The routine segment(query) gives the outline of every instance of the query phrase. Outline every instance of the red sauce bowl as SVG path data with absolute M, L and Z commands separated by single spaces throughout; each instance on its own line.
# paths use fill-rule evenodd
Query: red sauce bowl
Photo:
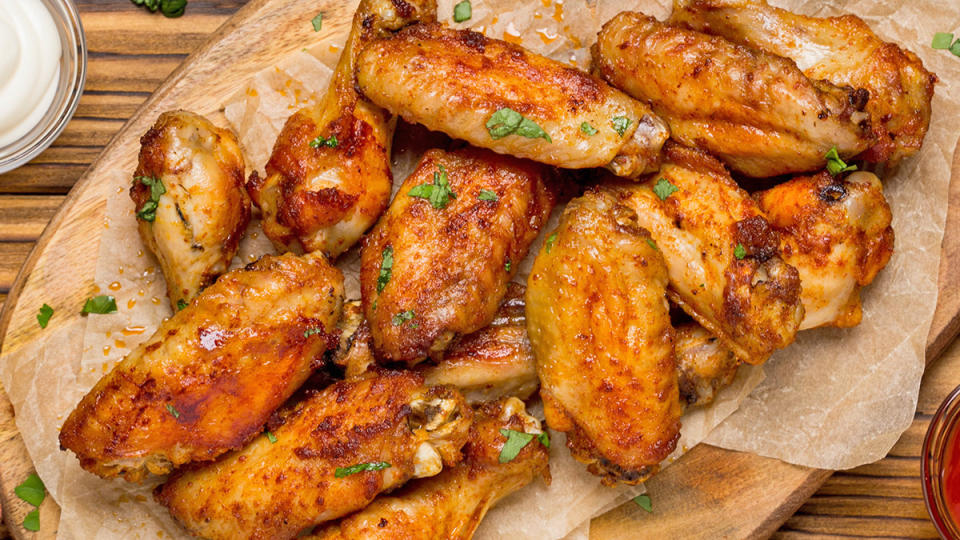
M 960 539 L 960 387 L 956 387 L 946 398 L 932 419 L 923 443 L 922 467 L 923 491 L 927 509 L 933 523 L 942 537 L 948 539 Z

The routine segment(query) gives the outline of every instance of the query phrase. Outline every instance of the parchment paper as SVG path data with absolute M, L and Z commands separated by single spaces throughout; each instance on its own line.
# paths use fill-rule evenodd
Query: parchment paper
M 780 0 L 772 3 L 808 14 L 858 13 L 883 37 L 895 41 L 921 55 L 927 68 L 939 74 L 934 119 L 922 152 L 884 182 L 893 211 L 897 240 L 893 260 L 865 294 L 864 322 L 854 330 L 812 330 L 798 336 L 797 344 L 778 354 L 764 368 L 744 369 L 713 407 L 690 411 L 683 419 L 683 437 L 670 463 L 709 434 L 710 443 L 822 468 L 849 468 L 883 456 L 911 421 L 923 366 L 923 347 L 936 300 L 937 267 L 943 233 L 950 165 L 956 145 L 960 103 L 960 59 L 928 47 L 933 32 L 960 31 L 960 6 L 931 0 L 902 3 L 871 0 L 813 2 L 804 0 Z M 92 294 L 115 294 L 120 312 L 111 315 L 92 315 L 84 322 L 58 328 L 51 324 L 43 339 L 0 365 L 0 377 L 17 412 L 17 422 L 38 472 L 62 509 L 59 537 L 83 539 L 186 537 L 164 509 L 151 501 L 152 485 L 135 486 L 119 480 L 105 481 L 81 470 L 73 454 L 58 451 L 57 430 L 84 393 L 121 358 L 147 337 L 169 313 L 161 272 L 136 233 L 133 206 L 125 193 L 132 171 L 117 171 L 109 198 Z M 473 18 L 459 26 L 451 22 L 453 0 L 441 0 L 439 18 L 456 26 L 478 28 L 493 37 L 504 37 L 564 62 L 585 66 L 600 23 L 624 9 L 637 9 L 660 18 L 669 15 L 669 1 L 527 0 L 518 6 L 509 0 L 473 0 Z M 587 538 L 589 518 L 607 511 L 643 490 L 604 488 L 568 456 L 562 434 L 552 432 L 551 469 L 554 481 L 549 489 L 538 482 L 505 500 L 487 516 L 477 537 L 486 538 Z M 276 134 L 291 112 L 321 94 L 346 34 L 317 33 L 317 42 L 257 76 L 224 105 L 226 116 L 240 135 L 248 162 L 261 171 Z M 254 220 L 242 245 L 236 266 L 273 250 Z M 347 295 L 358 296 L 356 251 L 346 253 L 338 263 L 347 275 Z M 418 152 L 402 150 L 394 156 L 395 187 L 414 166 Z M 82 358 L 64 358 L 57 355 L 57 345 L 83 339 Z M 225 118 L 214 111 L 201 111 L 220 124 Z M 521 282 L 530 265 L 529 259 L 521 266 Z

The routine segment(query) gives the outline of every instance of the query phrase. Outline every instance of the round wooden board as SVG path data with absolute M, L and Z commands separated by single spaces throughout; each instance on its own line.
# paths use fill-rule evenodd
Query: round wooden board
M 113 170 L 134 170 L 139 137 L 162 111 L 183 107 L 207 115 L 223 125 L 220 105 L 254 74 L 272 65 L 276 59 L 316 40 L 306 22 L 322 10 L 325 30 L 347 26 L 356 2 L 276 0 L 251 0 L 193 55 L 140 108 L 78 182 L 24 264 L 0 316 L 1 358 L 41 337 L 35 321 L 36 308 L 52 297 L 78 303 L 92 293 L 94 272 L 105 208 L 107 179 Z M 651 537 L 691 537 L 691 530 L 699 537 L 766 537 L 794 512 L 831 472 L 798 467 L 771 459 L 700 445 L 647 484 L 659 504 L 657 514 L 642 516 L 644 534 Z M 0 387 L 0 496 L 5 518 L 15 538 L 54 538 L 60 513 L 51 497 L 41 507 L 41 529 L 37 534 L 24 531 L 19 525 L 31 507 L 14 496 L 12 489 L 30 473 L 33 467 L 16 427 L 13 408 Z M 956 335 L 960 318 L 960 284 L 944 278 L 960 269 L 960 235 L 948 235 L 944 241 L 940 275 L 940 299 L 928 342 L 928 362 L 938 355 Z M 626 505 L 594 520 L 595 538 L 636 538 L 639 517 L 635 505 Z M 960 230 L 960 147 L 954 163 L 947 231 Z M 79 316 L 64 313 L 58 324 L 80 324 Z M 64 350 L 61 354 L 80 354 L 81 344 L 77 342 L 73 350 Z

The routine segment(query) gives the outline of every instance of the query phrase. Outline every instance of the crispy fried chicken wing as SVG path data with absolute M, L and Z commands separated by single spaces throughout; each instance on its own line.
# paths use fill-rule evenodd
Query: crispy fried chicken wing
M 287 121 L 278 137 L 266 169 L 266 177 L 252 176 L 247 188 L 253 200 L 262 211 L 264 231 L 279 250 L 321 251 L 333 258 L 351 247 L 376 220 L 388 204 L 392 182 L 389 160 L 395 122 L 388 112 L 358 96 L 354 88 L 354 68 L 357 55 L 365 43 L 409 24 L 435 20 L 436 0 L 362 0 L 354 16 L 352 29 L 325 96 L 320 103 L 297 111 Z
M 719 157 L 734 169 L 750 176 L 763 177 L 821 169 L 826 165 L 825 155 L 835 145 L 843 158 L 856 155 L 868 147 L 871 141 L 868 114 L 861 112 L 867 97 L 865 92 L 808 79 L 792 61 L 767 53 L 736 45 L 722 38 L 668 25 L 638 13 L 623 12 L 604 24 L 593 50 L 594 69 L 606 80 L 639 100 L 650 103 L 656 112 L 668 122 L 672 137 L 684 144 L 705 149 Z
M 389 540 L 406 539 L 429 540 L 470 540 L 488 510 L 504 497 L 540 477 L 549 479 L 548 450 L 535 439 L 526 445 L 514 459 L 506 463 L 499 463 L 499 455 L 507 439 L 499 430 L 505 429 L 534 434 L 541 433 L 539 421 L 526 413 L 523 402 L 514 397 L 480 404 L 464 450 L 464 461 L 430 478 L 411 482 L 395 494 L 380 497 L 364 509 L 307 537 L 312 540 Z
M 451 152 L 431 150 L 424 155 L 415 171 L 401 185 L 389 209 L 364 242 L 360 278 L 364 309 L 378 358 L 415 364 L 428 356 L 438 359 L 455 337 L 481 329 L 492 320 L 520 260 L 524 258 L 555 203 L 549 167 L 482 149 L 467 148 Z
M 730 349 L 726 347 L 711 333 L 695 322 L 675 326 L 676 337 L 675 347 L 676 361 L 679 378 L 679 391 L 682 402 L 688 407 L 708 405 L 713 402 L 718 392 L 733 381 L 740 363 Z
M 635 210 L 639 225 L 649 231 L 663 255 L 669 272 L 670 298 L 697 321 L 715 335 L 743 361 L 753 364 L 763 363 L 771 353 L 792 343 L 803 316 L 798 271 L 784 262 L 779 253 L 779 238 L 752 198 L 737 185 L 718 161 L 702 152 L 671 144 L 666 151 L 666 161 L 658 174 L 643 184 L 621 182 L 608 186 L 624 204 Z M 653 190 L 658 185 L 663 199 Z
M 528 332 L 536 360 L 547 423 L 553 429 L 566 432 L 571 454 L 610 485 L 618 481 L 630 484 L 639 483 L 657 471 L 659 463 L 673 451 L 679 435 L 681 409 L 678 393 L 672 329 L 666 297 L 667 267 L 647 232 L 638 225 L 635 211 L 620 204 L 613 192 L 595 189 L 568 204 L 557 230 L 552 234 L 537 257 L 529 277 L 526 296 Z
M 154 125 L 141 139 L 141 151 L 130 194 L 136 206 L 139 232 L 146 246 L 158 259 L 166 281 L 170 303 L 175 311 L 182 302 L 188 302 L 226 271 L 237 251 L 250 217 L 250 200 L 244 188 L 245 163 L 236 137 L 230 130 L 218 128 L 202 116 L 185 111 L 162 113 Z
M 467 141 L 473 145 L 566 168 L 606 167 L 621 176 L 634 177 L 657 167 L 661 146 L 669 135 L 666 125 L 645 106 L 596 78 L 507 42 L 489 38 L 472 31 L 446 29 L 439 25 L 420 25 L 400 31 L 394 38 L 374 41 L 362 52 L 357 64 L 357 79 L 360 90 L 373 101 L 410 121 Z M 505 107 L 514 113 L 512 118 L 493 116 Z M 523 124 L 519 114 L 528 120 Z
M 274 441 L 264 433 L 241 451 L 234 452 L 211 464 L 177 471 L 154 495 L 193 534 L 211 539 L 291 538 L 305 528 L 347 515 L 368 505 L 380 493 L 399 487 L 410 479 L 436 475 L 445 466 L 453 466 L 461 460 L 460 449 L 466 441 L 473 414 L 459 393 L 446 387 L 423 387 L 421 377 L 412 373 L 390 372 L 366 378 L 339 382 L 307 397 L 278 425 L 270 428 Z M 357 465 L 366 466 L 366 470 L 355 470 Z
M 859 290 L 870 283 L 887 263 L 893 252 L 894 235 L 890 208 L 885 199 L 880 180 L 870 172 L 857 172 L 840 179 L 823 172 L 815 176 L 799 177 L 754 195 L 761 208 L 780 235 L 784 260 L 798 269 L 802 287 L 801 298 L 806 312 L 800 329 L 824 326 L 850 327 L 859 324 L 862 314 Z
M 829 81 L 833 84 L 865 89 L 870 95 L 865 110 L 870 114 L 875 143 L 859 157 L 871 162 L 893 165 L 919 150 L 929 125 L 936 76 L 925 69 L 920 59 L 914 53 L 880 39 L 863 20 L 853 15 L 825 18 L 807 17 L 768 5 L 765 0 L 675 0 L 671 21 L 726 38 L 732 41 L 794 60 L 808 77 Z
M 75 452 L 84 468 L 102 477 L 122 476 L 129 481 L 140 481 L 147 473 L 166 474 L 176 466 L 193 461 L 211 460 L 229 450 L 239 448 L 261 431 L 269 416 L 304 382 L 325 351 L 337 347 L 335 325 L 342 305 L 343 277 L 321 257 L 303 258 L 291 255 L 267 257 L 222 276 L 189 305 L 161 324 L 155 334 L 131 353 L 92 388 L 66 420 L 59 435 L 61 447 Z

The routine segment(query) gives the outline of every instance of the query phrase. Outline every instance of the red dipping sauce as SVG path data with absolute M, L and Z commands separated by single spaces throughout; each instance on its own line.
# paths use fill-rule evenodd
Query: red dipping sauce
M 922 468 L 924 498 L 932 521 L 943 538 L 952 539 L 960 539 L 960 387 L 957 387 L 944 401 L 931 421 L 923 445 Z

